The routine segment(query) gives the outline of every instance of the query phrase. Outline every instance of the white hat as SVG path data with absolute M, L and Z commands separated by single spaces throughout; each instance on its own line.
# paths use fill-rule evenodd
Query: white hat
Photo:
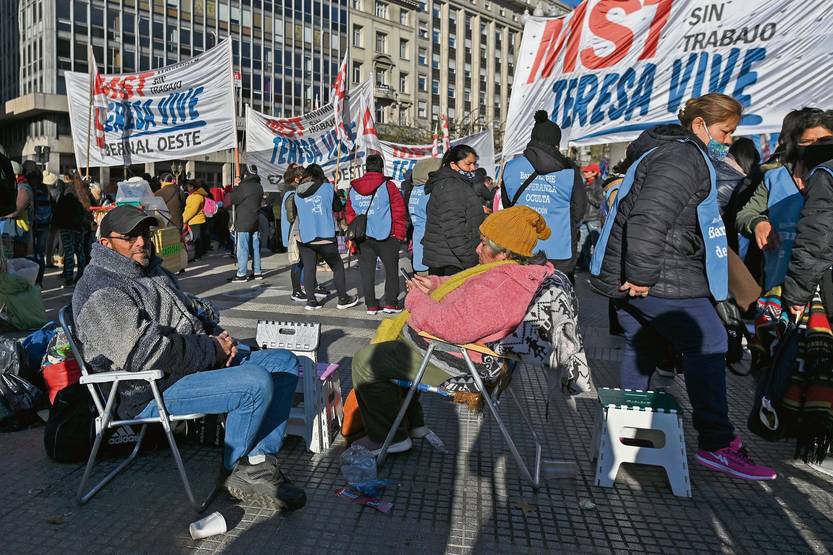
M 58 176 L 54 173 L 47 171 L 43 171 L 43 177 L 42 181 L 44 185 L 50 186 L 55 184 L 58 180 Z

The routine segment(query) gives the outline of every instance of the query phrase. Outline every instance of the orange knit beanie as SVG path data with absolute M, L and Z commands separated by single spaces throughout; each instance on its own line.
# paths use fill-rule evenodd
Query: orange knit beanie
M 532 209 L 526 206 L 519 205 L 490 214 L 479 228 L 482 235 L 501 247 L 517 254 L 528 257 L 533 255 L 533 250 L 538 240 L 547 240 L 551 235 L 551 231 L 542 216 Z

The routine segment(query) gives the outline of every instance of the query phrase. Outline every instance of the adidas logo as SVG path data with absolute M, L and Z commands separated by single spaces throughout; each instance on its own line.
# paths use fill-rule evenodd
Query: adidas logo
M 136 442 L 136 435 L 131 432 L 124 426 L 117 428 L 108 440 L 108 445 L 117 445 Z

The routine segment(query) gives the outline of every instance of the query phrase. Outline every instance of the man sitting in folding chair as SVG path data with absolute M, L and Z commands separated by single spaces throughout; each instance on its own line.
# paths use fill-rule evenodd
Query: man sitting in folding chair
M 165 376 L 158 382 L 167 412 L 173 415 L 226 413 L 224 467 L 229 474 L 225 480 L 225 488 L 237 499 L 282 510 L 298 509 L 306 503 L 305 491 L 291 484 L 279 469 L 275 455 L 281 447 L 298 376 L 299 364 L 295 356 L 287 350 L 238 351 L 236 341 L 226 332 L 216 327 L 219 318 L 212 304 L 181 291 L 175 276 L 161 267 L 161 259 L 151 253 L 150 228 L 159 223 L 137 207 L 122 206 L 109 211 L 100 224 L 101 239 L 92 248 L 91 260 L 73 294 L 72 310 L 81 353 L 93 372 L 162 370 Z M 119 381 L 116 416 L 123 419 L 155 417 L 160 413 L 147 380 Z
M 529 305 L 542 283 L 555 271 L 542 252 L 532 253 L 538 239 L 546 239 L 552 234 L 540 214 L 525 206 L 517 206 L 491 214 L 480 226 L 481 242 L 477 248 L 480 264 L 450 277 L 416 276 L 407 282 L 409 292 L 405 301 L 406 311 L 395 319 L 383 322 L 373 342 L 354 355 L 352 363 L 352 377 L 361 416 L 367 436 L 357 441 L 378 455 L 402 404 L 402 389 L 390 381 L 394 379 L 413 381 L 418 375 L 421 362 L 429 346 L 423 332 L 455 344 L 475 343 L 484 346 L 509 336 L 523 320 Z M 455 390 L 472 378 L 460 354 L 435 350 L 422 379 L 423 384 Z M 412 448 L 412 438 L 423 438 L 428 432 L 419 402 L 415 396 L 406 411 L 406 427 L 398 429 L 387 452 L 400 453 Z M 469 355 L 480 375 L 497 375 L 504 363 L 499 358 L 470 350 Z

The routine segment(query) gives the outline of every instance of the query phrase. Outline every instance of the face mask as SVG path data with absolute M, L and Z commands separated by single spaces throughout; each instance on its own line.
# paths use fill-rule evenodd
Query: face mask
M 470 179 L 474 178 L 475 174 L 475 172 L 471 172 L 460 169 L 460 170 L 457 171 L 462 175 Z
M 713 139 L 708 130 L 708 127 L 704 125 L 704 129 L 709 137 L 709 141 L 707 145 L 707 149 L 709 157 L 716 162 L 721 162 L 729 153 L 729 146 L 719 142 Z

